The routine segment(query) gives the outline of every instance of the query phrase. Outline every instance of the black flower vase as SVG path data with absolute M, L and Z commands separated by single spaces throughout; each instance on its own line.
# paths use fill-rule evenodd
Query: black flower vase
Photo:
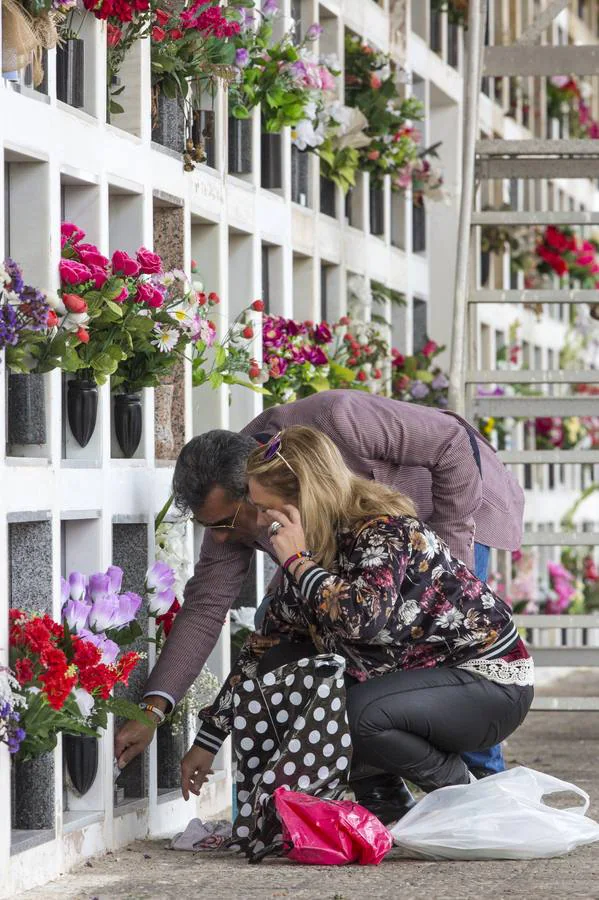
M 98 392 L 97 385 L 92 380 L 72 380 L 68 383 L 67 406 L 68 420 L 72 434 L 82 448 L 88 444 L 93 434 L 96 425 L 98 402 Z
M 490 275 L 490 271 L 491 257 L 490 251 L 481 251 L 480 262 L 481 284 L 482 286 L 486 286 L 488 283 Z
M 300 151 L 297 147 L 293 146 L 291 152 L 291 197 L 292 201 L 303 206 L 308 206 L 309 174 L 309 158 L 308 151 Z
M 95 779 L 97 773 L 99 756 L 98 741 L 96 737 L 81 735 L 74 735 L 64 734 L 63 739 L 64 755 L 66 767 L 73 787 L 78 794 L 82 796 L 89 791 Z
M 67 38 L 56 47 L 56 83 L 57 99 L 76 108 L 82 108 L 84 104 L 84 40 L 77 38 Z
M 185 753 L 187 748 L 184 733 L 182 727 L 177 734 L 173 732 L 171 724 L 167 722 L 157 730 L 158 786 L 164 790 L 172 790 L 180 787 L 181 781 L 181 760 Z
M 278 189 L 282 187 L 282 154 L 281 135 L 278 133 L 273 133 L 263 132 L 261 136 L 261 187 L 268 189 Z
M 384 193 L 383 188 L 370 186 L 370 233 L 375 236 L 381 236 L 384 232 Z
M 141 399 L 139 393 L 124 393 L 115 396 L 113 413 L 116 437 L 125 458 L 131 458 L 139 446 L 142 432 L 142 412 Z
M 10 373 L 8 379 L 8 411 L 7 430 L 8 444 L 13 445 L 43 445 L 46 441 L 46 430 L 45 397 L 43 376 L 37 373 L 27 374 Z
M 231 174 L 249 174 L 252 170 L 252 121 L 249 119 L 240 119 L 230 116 L 228 127 L 228 159 L 229 157 L 228 169 Z

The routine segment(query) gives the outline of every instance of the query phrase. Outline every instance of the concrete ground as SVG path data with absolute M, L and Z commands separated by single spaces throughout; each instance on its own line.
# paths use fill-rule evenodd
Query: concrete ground
M 585 847 L 565 857 L 524 861 L 447 862 L 423 862 L 401 859 L 394 850 L 379 867 L 308 867 L 274 859 L 251 867 L 244 860 L 226 855 L 176 853 L 166 849 L 166 841 L 138 841 L 123 850 L 92 861 L 42 888 L 17 895 L 22 900 L 114 900 L 143 900 L 194 900 L 198 898 L 236 900 L 362 900 L 368 896 L 375 900 L 477 900 L 481 898 L 583 898 L 599 900 L 599 843 Z M 531 713 L 521 729 L 510 740 L 505 752 L 509 766 L 523 764 L 576 783 L 591 795 L 590 815 L 599 820 L 599 713 L 575 713 Z M 549 693 L 569 695 L 596 695 L 599 691 L 599 674 L 579 673 L 561 681 Z

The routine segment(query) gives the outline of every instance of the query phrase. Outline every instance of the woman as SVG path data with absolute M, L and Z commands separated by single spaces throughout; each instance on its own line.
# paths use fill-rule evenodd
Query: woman
M 195 742 L 197 767 L 191 790 L 197 794 L 209 771 L 211 760 L 231 728 L 234 688 L 240 681 L 308 655 L 336 652 L 346 659 L 348 715 L 356 763 L 406 778 L 425 791 L 471 781 L 471 776 L 459 753 L 483 749 L 504 740 L 524 720 L 533 699 L 533 663 L 518 635 L 508 606 L 449 552 L 447 546 L 418 519 L 410 499 L 384 486 L 358 477 L 346 467 L 337 448 L 323 433 L 307 427 L 292 427 L 249 456 L 248 496 L 268 530 L 283 571 L 282 582 L 272 601 L 261 630 L 247 641 L 215 704 L 200 713 L 200 729 Z

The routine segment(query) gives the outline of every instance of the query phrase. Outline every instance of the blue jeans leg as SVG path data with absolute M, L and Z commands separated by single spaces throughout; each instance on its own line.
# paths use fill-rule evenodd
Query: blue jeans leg
M 500 744 L 482 751 L 463 753 L 462 757 L 470 769 L 482 769 L 487 774 L 494 774 L 505 770 L 505 764 Z M 490 547 L 475 543 L 475 560 L 474 573 L 479 579 L 486 581 L 488 574 L 488 568 L 490 552 Z

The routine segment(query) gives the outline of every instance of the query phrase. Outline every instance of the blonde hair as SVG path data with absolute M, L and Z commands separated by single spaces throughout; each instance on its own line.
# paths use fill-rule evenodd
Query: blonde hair
M 257 480 L 262 487 L 280 496 L 284 502 L 294 505 L 299 509 L 308 549 L 314 552 L 316 561 L 326 568 L 330 566 L 337 554 L 336 532 L 340 528 L 351 528 L 363 520 L 382 515 L 417 515 L 414 505 L 408 497 L 382 484 L 356 476 L 346 465 L 336 445 L 322 432 L 307 426 L 293 426 L 281 432 L 279 453 L 269 460 L 264 460 L 264 447 L 251 452 L 248 462 L 247 475 Z

